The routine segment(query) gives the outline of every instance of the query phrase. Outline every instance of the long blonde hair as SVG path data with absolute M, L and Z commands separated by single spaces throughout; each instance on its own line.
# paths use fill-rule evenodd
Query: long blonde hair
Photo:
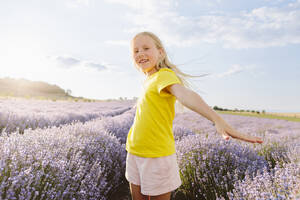
M 138 33 L 134 36 L 131 42 L 133 42 L 135 38 L 136 38 L 141 35 L 146 35 L 152 38 L 155 44 L 157 49 L 162 49 L 164 53 L 163 57 L 157 61 L 157 63 L 155 66 L 156 70 L 159 71 L 159 69 L 164 68 L 168 68 L 174 71 L 177 76 L 184 86 L 190 89 L 192 89 L 192 85 L 190 81 L 187 80 L 187 78 L 198 77 L 209 75 L 210 74 L 205 74 L 198 76 L 190 75 L 182 72 L 175 64 L 171 63 L 167 55 L 167 53 L 163 45 L 161 40 L 153 33 L 151 32 L 146 31 Z M 182 111 L 184 106 L 178 101 L 179 105 Z M 137 66 L 135 62 L 135 67 L 140 71 L 141 71 L 139 67 Z

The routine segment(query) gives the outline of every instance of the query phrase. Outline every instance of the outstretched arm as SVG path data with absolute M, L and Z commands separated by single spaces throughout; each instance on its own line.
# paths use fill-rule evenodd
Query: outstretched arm
M 217 131 L 220 134 L 227 140 L 229 139 L 229 136 L 233 138 L 239 139 L 245 141 L 253 143 L 261 143 L 263 142 L 261 138 L 244 134 L 241 133 L 236 130 L 227 123 L 226 124 L 225 120 L 206 104 L 202 98 L 195 92 L 187 88 L 180 84 L 173 84 L 163 89 L 172 94 L 176 97 L 178 101 L 188 108 L 199 114 L 203 116 L 214 123 Z

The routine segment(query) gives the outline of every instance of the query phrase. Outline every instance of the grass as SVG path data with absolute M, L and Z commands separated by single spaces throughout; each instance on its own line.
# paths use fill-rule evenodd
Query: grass
M 269 114 L 265 114 L 249 113 L 238 112 L 226 111 L 216 111 L 217 113 L 222 114 L 227 114 L 236 115 L 245 116 L 256 117 L 265 118 L 276 119 L 280 119 L 290 121 L 300 122 L 300 118 L 299 117 L 287 116 L 274 115 L 267 113 Z

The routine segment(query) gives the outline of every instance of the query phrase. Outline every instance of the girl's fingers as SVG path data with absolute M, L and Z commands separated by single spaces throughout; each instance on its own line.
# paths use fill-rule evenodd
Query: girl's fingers
M 231 132 L 229 134 L 231 137 L 242 140 L 247 142 L 256 143 L 261 143 L 263 142 L 261 138 L 253 136 L 243 134 L 239 132 L 234 129 L 231 128 L 230 130 Z
M 263 143 L 263 142 L 262 138 L 258 137 L 255 137 L 257 143 Z
M 263 142 L 261 138 L 253 136 L 246 135 L 242 138 L 246 141 L 248 141 L 254 143 L 262 143 Z
M 263 142 L 261 138 L 256 137 L 252 136 L 248 136 L 244 138 L 245 140 L 253 143 L 262 143 Z

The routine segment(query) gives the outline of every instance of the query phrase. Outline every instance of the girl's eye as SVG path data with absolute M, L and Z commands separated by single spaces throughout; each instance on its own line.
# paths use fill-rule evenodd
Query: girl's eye
M 144 50 L 148 50 L 150 48 L 146 47 L 145 46 Z M 138 51 L 139 50 L 135 50 L 134 53 L 137 53 Z

